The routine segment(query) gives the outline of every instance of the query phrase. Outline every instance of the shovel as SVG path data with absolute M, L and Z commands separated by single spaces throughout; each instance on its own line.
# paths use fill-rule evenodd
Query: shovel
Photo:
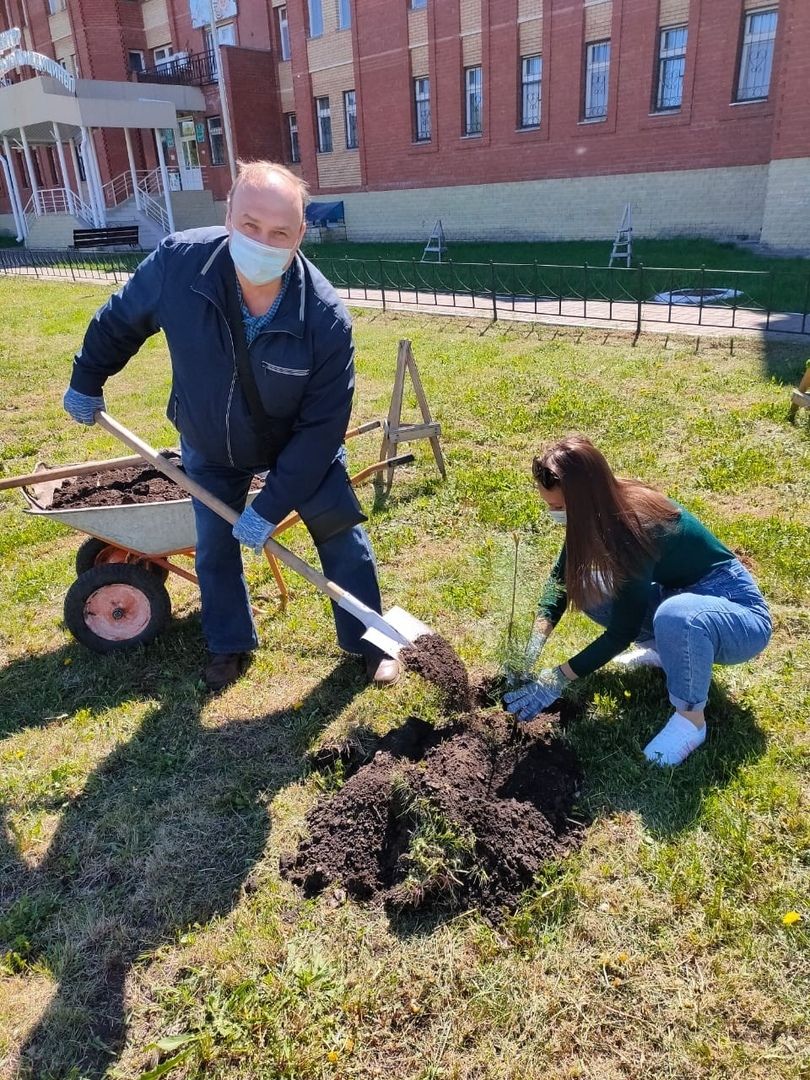
M 433 633 L 428 626 L 399 607 L 391 608 L 384 617 L 371 609 L 279 543 L 271 538 L 265 543 L 265 551 L 307 580 L 339 606 L 359 620 L 367 629 L 362 637 L 390 656 L 396 658 L 402 647 L 411 644 L 422 635 Z M 95 422 L 134 451 L 180 487 L 233 525 L 240 515 L 192 479 L 182 470 L 100 409 L 95 414 Z

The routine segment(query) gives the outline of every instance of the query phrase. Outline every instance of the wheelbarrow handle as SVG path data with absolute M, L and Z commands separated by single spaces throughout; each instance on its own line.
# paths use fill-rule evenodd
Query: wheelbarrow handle
M 355 617 L 367 628 L 375 628 L 399 645 L 410 644 L 409 640 L 380 615 L 286 548 L 271 538 L 265 543 L 265 550 L 296 573 L 310 582 L 313 586 Z M 138 454 L 180 487 L 217 514 L 232 524 L 236 522 L 239 516 L 237 512 L 190 477 L 182 470 L 102 410 L 95 412 L 95 422 Z

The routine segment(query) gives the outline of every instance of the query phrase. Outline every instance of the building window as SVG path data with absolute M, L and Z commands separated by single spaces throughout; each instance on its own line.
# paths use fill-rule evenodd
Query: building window
M 328 96 L 315 99 L 316 106 L 318 151 L 321 153 L 329 153 L 333 150 L 330 103 L 330 98 Z
M 207 119 L 210 146 L 210 162 L 212 166 L 221 166 L 225 164 L 225 152 L 224 137 L 221 116 L 212 116 Z
M 522 58 L 521 65 L 521 103 L 520 126 L 526 128 L 539 126 L 541 118 L 541 92 L 542 70 L 542 56 L 536 55 Z
M 217 39 L 220 46 L 237 44 L 236 31 L 236 27 L 234 23 L 227 23 L 217 27 Z M 214 47 L 213 36 L 210 29 L 206 28 L 204 32 L 205 44 L 206 51 L 210 64 L 211 74 L 214 78 L 218 78 L 217 57 Z
M 301 160 L 298 134 L 297 117 L 295 113 L 286 114 L 289 143 L 290 162 L 297 163 Z
M 312 39 L 323 35 L 323 19 L 322 0 L 308 0 L 309 26 L 309 35 Z
M 281 57 L 282 61 L 288 61 L 291 57 L 291 51 L 287 9 L 286 5 L 277 9 L 278 13 L 279 35 L 280 39 Z
M 168 61 L 172 54 L 172 47 L 171 44 L 153 49 L 153 58 L 155 66 L 158 67 Z
M 66 0 L 48 0 L 48 10 L 50 15 L 54 15 L 66 9 Z
M 128 50 L 128 68 L 130 72 L 142 72 L 145 67 L 144 51 L 136 50 Z
M 479 65 L 465 69 L 465 126 L 464 130 L 466 135 L 473 135 L 480 134 L 482 130 L 482 69 Z
M 769 93 L 777 20 L 777 10 L 750 12 L 745 19 L 737 97 L 737 101 L 747 101 L 767 98 Z
M 687 28 L 684 26 L 660 30 L 658 61 L 658 75 L 655 107 L 658 112 L 681 108 L 683 93 L 683 82 L 686 62 Z
M 604 41 L 588 44 L 586 50 L 586 69 L 584 115 L 584 119 L 604 119 L 607 114 L 609 70 L 610 60 L 610 41 Z
M 427 4 L 427 0 L 410 0 L 409 4 L 410 10 L 416 10 L 426 8 Z
M 414 106 L 414 135 L 417 142 L 429 141 L 431 137 L 430 81 L 428 77 L 421 77 L 413 79 Z
M 358 145 L 357 120 L 356 97 L 355 90 L 350 90 L 343 93 L 346 143 L 346 149 L 356 149 Z
M 351 27 L 351 0 L 338 0 L 338 29 L 347 29 Z

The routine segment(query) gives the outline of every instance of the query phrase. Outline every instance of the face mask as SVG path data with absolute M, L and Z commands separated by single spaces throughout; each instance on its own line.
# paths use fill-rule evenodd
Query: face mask
M 567 515 L 566 510 L 556 510 L 548 509 L 547 512 L 549 516 L 555 524 L 562 525 L 566 525 L 567 521 Z
M 237 270 L 245 279 L 255 285 L 264 285 L 281 277 L 293 255 L 293 250 L 269 246 L 254 240 L 234 229 L 230 235 L 229 246 L 232 259 Z

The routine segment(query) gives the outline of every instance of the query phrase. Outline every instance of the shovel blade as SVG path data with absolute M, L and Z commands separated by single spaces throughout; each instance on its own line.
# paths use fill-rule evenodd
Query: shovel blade
M 434 632 L 425 624 L 400 607 L 394 607 L 384 614 L 384 618 L 397 636 L 389 635 L 374 627 L 369 627 L 361 637 L 393 658 L 397 658 L 402 647 L 406 644 L 412 643 L 420 636 Z

